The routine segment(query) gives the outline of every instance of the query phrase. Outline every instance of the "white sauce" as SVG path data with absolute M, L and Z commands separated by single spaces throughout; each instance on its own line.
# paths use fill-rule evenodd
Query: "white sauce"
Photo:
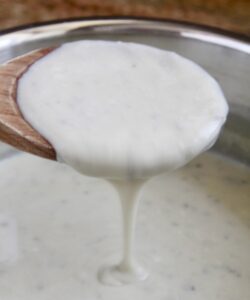
M 21 154 L 0 162 L 0 228 L 2 240 L 0 244 L 0 300 L 101 300 L 151 300 L 176 299 L 193 300 L 250 300 L 250 294 L 250 196 L 250 169 L 210 154 L 203 155 L 185 167 L 168 175 L 162 175 L 149 182 L 142 191 L 137 221 L 135 251 L 141 264 L 145 266 L 150 273 L 149 279 L 133 284 L 115 287 L 101 284 L 96 276 L 101 265 L 109 263 L 119 262 L 122 257 L 121 214 L 117 193 L 103 180 L 83 176 L 64 165 L 33 157 L 27 154 Z
M 26 119 L 45 137 L 50 141 L 55 148 L 59 159 L 68 164 L 83 174 L 110 179 L 119 192 L 122 204 L 124 218 L 124 253 L 122 261 L 116 266 L 103 269 L 98 273 L 103 282 L 113 284 L 127 283 L 146 278 L 146 274 L 138 265 L 132 252 L 134 230 L 138 201 L 137 192 L 145 179 L 182 166 L 214 143 L 226 118 L 228 108 L 224 97 L 217 83 L 202 69 L 191 61 L 172 53 L 146 46 L 129 43 L 94 41 L 82 41 L 63 45 L 34 64 L 30 68 L 21 78 L 18 85 L 18 103 Z
M 53 144 L 60 158 L 83 174 L 109 178 L 145 178 L 174 169 L 186 163 L 214 142 L 226 117 L 228 106 L 216 81 L 196 64 L 176 54 L 147 46 L 130 43 L 95 41 L 81 41 L 63 45 L 34 64 L 30 68 L 21 78 L 18 85 L 18 103 L 26 119 Z
M 112 285 L 119 285 L 128 283 L 132 283 L 138 280 L 142 280 L 146 279 L 148 275 L 147 271 L 142 268 L 138 263 L 135 258 L 134 251 L 133 252 L 134 244 L 134 240 L 136 220 L 137 212 L 139 201 L 138 193 L 145 182 L 144 180 L 133 180 L 131 181 L 121 180 L 119 181 L 112 181 L 113 186 L 117 189 L 121 203 L 121 207 L 123 215 L 122 217 L 123 221 L 123 257 L 120 263 L 111 267 L 109 266 L 102 268 L 99 272 L 99 277 L 101 282 Z

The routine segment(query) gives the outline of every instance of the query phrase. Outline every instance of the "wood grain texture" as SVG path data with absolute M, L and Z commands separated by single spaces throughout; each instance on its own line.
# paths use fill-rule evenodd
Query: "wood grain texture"
M 13 146 L 23 151 L 27 152 L 46 158 L 54 160 L 56 159 L 56 155 L 55 151 L 49 142 L 45 139 L 34 129 L 31 126 L 27 121 L 25 121 L 16 103 L 16 94 L 18 81 L 20 77 L 33 63 L 53 50 L 53 48 L 48 48 L 35 51 L 26 55 L 17 58 L 0 67 L 0 140 Z
M 250 0 L 156 0 L 59 0 L 0 0 L 0 28 L 6 28 L 19 25 L 36 22 L 75 17 L 96 16 L 117 16 L 115 15 L 163 18 L 178 20 L 207 25 L 240 33 L 250 36 Z

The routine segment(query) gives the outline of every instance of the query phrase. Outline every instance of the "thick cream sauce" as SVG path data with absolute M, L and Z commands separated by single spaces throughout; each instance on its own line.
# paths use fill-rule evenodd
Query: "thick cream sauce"
M 176 54 L 143 45 L 130 43 L 95 41 L 81 41 L 62 45 L 32 65 L 26 73 L 19 80 L 17 89 L 18 103 L 25 118 L 44 136 L 50 141 L 55 148 L 59 159 L 65 162 L 83 174 L 106 178 L 117 190 L 122 203 L 124 229 L 123 248 L 123 258 L 113 266 L 104 267 L 99 270 L 99 277 L 102 282 L 114 285 L 134 282 L 139 279 L 145 279 L 147 274 L 136 260 L 133 250 L 137 209 L 139 201 L 138 194 L 146 179 L 167 171 L 180 167 L 211 146 L 215 141 L 226 118 L 228 106 L 217 82 L 196 64 Z
M 209 153 L 196 159 L 185 167 L 168 175 L 162 175 L 148 182 L 140 194 L 141 201 L 137 220 L 135 249 L 139 262 L 149 270 L 150 274 L 147 280 L 128 285 L 115 287 L 101 284 L 96 276 L 100 266 L 107 263 L 119 262 L 122 258 L 122 239 L 121 214 L 118 194 L 112 186 L 103 180 L 82 176 L 65 165 L 41 159 L 25 154 L 16 155 L 0 162 L 0 299 L 7 300 L 69 300 L 96 299 L 113 300 L 141 299 L 190 300 L 250 300 L 250 264 L 249 260 L 250 244 L 250 170 L 243 166 Z
M 228 107 L 218 83 L 204 70 L 193 62 L 174 53 L 143 45 L 131 43 L 100 41 L 78 41 L 61 46 L 32 65 L 19 81 L 17 91 L 18 104 L 25 118 L 44 136 L 50 141 L 55 148 L 59 158 L 83 174 L 114 179 L 124 179 L 147 178 L 180 167 L 213 144 L 226 118 Z

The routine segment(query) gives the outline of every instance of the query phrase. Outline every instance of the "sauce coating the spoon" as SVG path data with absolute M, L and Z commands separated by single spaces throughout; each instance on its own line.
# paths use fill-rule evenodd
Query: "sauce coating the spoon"
M 213 145 L 226 118 L 228 107 L 222 92 L 215 80 L 196 64 L 174 53 L 139 44 L 101 41 L 80 41 L 63 45 L 36 62 L 29 69 L 19 80 L 17 92 L 18 104 L 24 116 L 56 149 L 58 159 L 67 163 L 82 174 L 105 178 L 115 186 L 121 196 L 124 220 L 124 257 L 120 264 L 100 273 L 104 282 L 114 282 L 109 279 L 110 275 L 122 283 L 127 283 L 137 278 L 145 278 L 132 253 L 133 235 L 138 200 L 135 192 L 142 184 L 144 180 L 184 165 L 193 158 Z
M 45 137 L 49 140 L 56 149 L 58 157 L 82 173 L 87 175 L 117 179 L 129 179 L 150 177 L 184 165 L 214 142 L 226 117 L 228 107 L 220 88 L 214 79 L 196 64 L 174 53 L 139 44 L 101 41 L 80 41 L 63 45 L 36 62 L 29 69 L 19 80 L 17 98 L 19 106 L 26 119 Z

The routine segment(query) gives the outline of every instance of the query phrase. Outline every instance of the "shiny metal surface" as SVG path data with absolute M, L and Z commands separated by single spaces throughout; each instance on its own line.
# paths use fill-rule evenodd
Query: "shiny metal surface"
M 102 18 L 91 19 L 73 20 L 53 22 L 49 24 L 43 24 L 25 27 L 3 33 L 0 37 L 0 64 L 17 56 L 28 52 L 35 49 L 56 45 L 66 42 L 83 39 L 91 39 L 114 40 L 128 41 L 146 44 L 176 52 L 186 57 L 191 59 L 199 64 L 218 80 L 230 104 L 230 115 L 223 134 L 217 143 L 216 149 L 224 153 L 240 160 L 246 163 L 250 163 L 250 48 L 249 41 L 209 30 L 200 27 L 176 22 L 126 18 Z

